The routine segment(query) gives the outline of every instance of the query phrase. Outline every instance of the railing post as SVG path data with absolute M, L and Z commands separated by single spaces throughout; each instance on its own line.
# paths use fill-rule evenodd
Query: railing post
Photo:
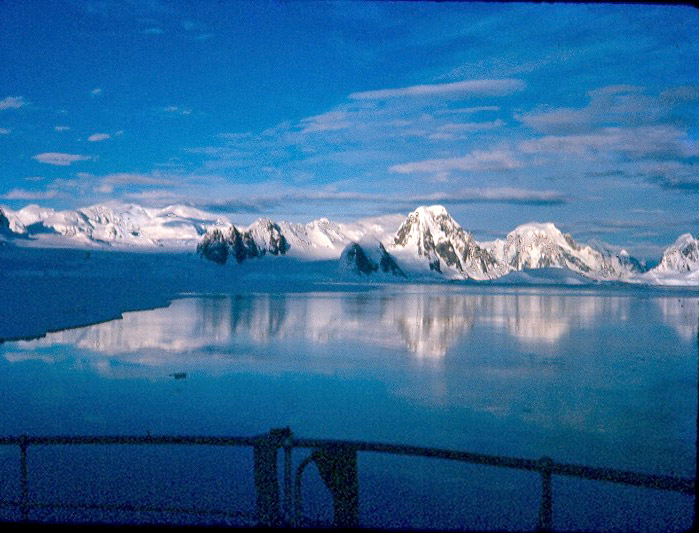
M 27 458 L 27 450 L 28 444 L 26 435 L 22 435 L 20 439 L 20 476 L 21 484 L 20 507 L 21 517 L 22 521 L 28 521 L 29 510 L 28 499 L 28 481 Z
M 291 466 L 293 441 L 292 440 L 292 434 L 290 431 L 283 441 L 284 455 L 284 515 L 285 521 L 288 525 L 293 521 L 292 514 L 292 464 Z
M 292 435 L 289 427 L 278 429 L 273 429 L 267 434 L 259 436 L 254 446 L 253 456 L 254 460 L 254 472 L 256 492 L 257 514 L 259 526 L 280 527 L 282 523 L 279 506 L 279 492 L 277 472 L 277 451 L 282 445 L 287 436 Z
M 335 445 L 321 448 L 313 452 L 312 456 L 322 480 L 333 496 L 334 513 L 334 527 L 354 529 L 358 527 L 359 502 L 358 483 L 357 450 L 353 446 Z
M 542 457 L 539 462 L 542 485 L 542 489 L 539 516 L 538 531 L 552 531 L 552 484 L 551 475 L 553 462 L 551 458 L 547 457 Z

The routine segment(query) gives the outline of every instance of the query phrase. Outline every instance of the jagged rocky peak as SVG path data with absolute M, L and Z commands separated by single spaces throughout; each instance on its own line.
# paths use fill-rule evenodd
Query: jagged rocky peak
M 224 234 L 222 230 L 218 228 L 215 228 L 207 233 L 202 240 L 197 246 L 197 252 L 200 256 L 219 264 L 224 264 L 227 262 L 229 254 L 228 239 Z
M 678 237 L 674 244 L 668 247 L 663 253 L 662 259 L 655 269 L 656 271 L 666 273 L 674 272 L 678 273 L 689 272 L 699 270 L 699 238 L 694 238 L 691 234 L 687 233 Z
M 290 247 L 279 226 L 268 219 L 258 219 L 248 229 L 241 231 L 232 224 L 227 231 L 215 228 L 207 232 L 197 246 L 197 252 L 200 256 L 220 264 L 225 264 L 231 256 L 235 259 L 238 264 L 248 259 L 262 257 L 267 254 L 276 255 L 284 255 Z
M 374 273 L 381 273 L 406 278 L 405 274 L 392 255 L 388 253 L 383 244 L 379 242 L 373 243 L 364 242 L 361 244 L 357 242 L 352 242 L 343 249 L 340 259 L 340 271 L 349 272 L 359 275 L 364 275 L 368 276 Z
M 421 206 L 411 213 L 398 230 L 391 246 L 392 250 L 411 250 L 420 258 L 424 258 L 430 270 L 458 278 L 488 279 L 494 276 L 498 266 L 496 259 L 484 248 L 474 241 L 471 233 L 466 231 L 452 218 L 444 207 L 439 204 L 427 207 Z
M 435 205 L 427 207 L 422 206 L 410 213 L 398 230 L 393 243 L 398 246 L 407 246 L 414 244 L 418 249 L 419 255 L 426 255 L 434 246 L 435 241 L 456 233 L 464 230 L 452 218 L 444 207 L 440 205 Z

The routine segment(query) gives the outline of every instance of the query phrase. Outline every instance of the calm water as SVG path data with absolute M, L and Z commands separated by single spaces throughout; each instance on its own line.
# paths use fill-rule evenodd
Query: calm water
M 559 461 L 694 478 L 697 405 L 697 332 L 699 296 L 688 291 L 532 289 L 392 286 L 360 291 L 185 297 L 165 308 L 125 314 L 122 320 L 49 334 L 43 339 L 0 344 L 0 434 L 173 434 L 252 435 L 289 425 L 297 436 L 391 442 L 533 458 L 547 455 Z M 30 455 L 30 494 L 37 499 L 99 498 L 161 502 L 171 499 L 205 507 L 254 509 L 250 452 L 242 450 L 116 450 L 96 447 L 69 450 L 37 447 Z M 531 529 L 537 523 L 540 483 L 535 474 L 427 460 L 360 455 L 360 523 L 391 527 Z M 575 529 L 674 530 L 691 525 L 693 498 L 677 494 L 554 477 L 554 526 Z M 311 466 L 304 478 L 304 507 L 307 515 L 330 520 L 333 508 Z M 17 490 L 17 450 L 0 448 L 0 492 L 13 498 Z M 186 379 L 175 380 L 170 374 L 186 371 Z M 139 465 L 136 476 L 126 464 Z

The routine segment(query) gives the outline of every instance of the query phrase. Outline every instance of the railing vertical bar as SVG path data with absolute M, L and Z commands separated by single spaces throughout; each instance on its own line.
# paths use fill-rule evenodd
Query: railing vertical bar
M 28 521 L 29 514 L 28 495 L 28 481 L 27 458 L 27 450 L 28 444 L 26 435 L 21 436 L 19 444 L 20 448 L 20 467 L 21 487 L 20 506 L 21 518 L 24 522 Z
M 695 444 L 695 481 L 699 476 L 699 317 L 697 320 L 697 399 L 697 416 L 696 421 Z M 696 530 L 699 525 L 699 497 L 695 491 L 693 530 Z
M 312 455 L 310 455 L 302 461 L 297 468 L 294 481 L 294 506 L 292 526 L 294 528 L 301 527 L 303 509 L 302 496 L 302 475 L 305 468 L 313 459 Z
M 540 460 L 541 466 L 540 472 L 541 476 L 542 489 L 540 506 L 538 531 L 552 531 L 552 515 L 553 511 L 552 494 L 552 474 L 551 474 L 553 463 L 552 458 L 544 457 Z
M 291 438 L 286 438 L 283 444 L 284 450 L 284 514 L 285 522 L 288 526 L 293 520 L 292 515 L 291 501 L 292 503 L 292 474 L 291 470 L 292 468 L 291 464 L 292 454 L 292 443 Z

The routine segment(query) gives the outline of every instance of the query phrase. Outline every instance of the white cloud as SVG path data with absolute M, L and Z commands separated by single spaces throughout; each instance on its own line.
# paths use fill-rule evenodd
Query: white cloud
M 550 135 L 521 142 L 518 148 L 525 153 L 533 153 L 570 154 L 580 157 L 593 157 L 620 155 L 637 158 L 653 157 L 662 158 L 683 158 L 699 156 L 699 142 L 687 139 L 685 131 L 668 126 L 642 126 L 633 128 L 611 127 L 601 128 L 593 133 L 570 135 Z
M 475 150 L 463 157 L 450 158 L 432 159 L 395 165 L 389 168 L 389 171 L 404 174 L 419 172 L 432 173 L 441 173 L 454 170 L 469 171 L 496 171 L 513 169 L 521 167 L 523 165 L 514 158 L 512 154 L 504 150 L 495 150 L 487 151 Z
M 100 88 L 96 88 L 92 90 L 91 93 L 92 96 L 98 96 L 102 93 L 102 89 Z
M 595 96 L 604 95 L 612 95 L 632 93 L 642 93 L 644 89 L 642 86 L 637 86 L 625 84 L 618 85 L 607 86 L 592 90 L 588 91 L 589 95 L 594 98 Z
M 457 123 L 448 123 L 439 127 L 439 131 L 458 132 L 470 132 L 482 130 L 489 130 L 499 128 L 505 125 L 504 121 L 499 119 L 489 122 L 479 122 Z
M 496 188 L 466 188 L 450 192 L 438 192 L 408 196 L 404 194 L 383 194 L 330 190 L 287 189 L 282 185 L 278 185 L 273 194 L 266 193 L 245 195 L 245 202 L 241 202 L 240 197 L 233 197 L 229 199 L 218 199 L 200 204 L 200 208 L 218 211 L 234 211 L 242 209 L 257 212 L 272 209 L 278 206 L 296 202 L 307 203 L 332 203 L 355 202 L 378 206 L 382 209 L 412 209 L 417 205 L 440 203 L 451 205 L 460 205 L 478 203 L 496 203 L 538 205 L 557 205 L 567 203 L 569 197 L 558 191 L 504 187 Z
M 82 184 L 80 180 L 76 179 L 72 179 L 56 178 L 49 184 L 49 188 L 54 189 L 73 189 L 80 188 Z
M 532 112 L 519 115 L 515 117 L 526 125 L 538 131 L 547 132 L 568 132 L 573 129 L 577 131 L 589 129 L 595 123 L 595 118 L 588 109 L 560 108 L 551 110 Z
M 642 161 L 629 170 L 630 175 L 644 179 L 649 182 L 659 184 L 662 188 L 689 191 L 699 191 L 699 166 L 694 162 L 685 163 L 677 161 L 652 161 Z
M 192 199 L 182 194 L 178 194 L 169 189 L 156 189 L 154 190 L 142 191 L 125 194 L 123 198 L 139 202 L 147 202 L 156 204 L 161 206 L 165 204 L 183 203 L 191 200 Z
M 699 86 L 695 85 L 693 86 L 681 86 L 668 89 L 660 93 L 659 99 L 671 105 L 676 105 L 683 102 L 694 102 L 699 101 Z
M 142 31 L 143 34 L 148 35 L 161 35 L 165 33 L 161 28 L 157 27 L 151 27 Z
M 525 83 L 518 79 L 496 79 L 492 80 L 468 80 L 450 83 L 417 85 L 403 88 L 374 90 L 370 91 L 356 92 L 349 95 L 350 99 L 361 100 L 369 100 L 404 97 L 442 96 L 471 94 L 484 95 L 507 95 L 524 89 Z
M 398 133 L 404 137 L 421 137 L 435 141 L 448 141 L 461 140 L 466 138 L 465 134 L 483 131 L 493 130 L 505 126 L 505 122 L 499 119 L 489 122 L 472 122 L 458 123 L 450 122 L 444 123 L 433 121 L 431 116 L 428 120 L 423 120 L 417 122 L 420 127 L 405 129 Z
M 40 153 L 32 157 L 34 159 L 42 163 L 59 166 L 68 166 L 74 162 L 94 160 L 94 156 L 89 156 L 73 154 L 59 153 Z
M 66 126 L 55 126 L 54 129 L 55 131 L 60 132 L 66 131 L 70 130 L 70 127 Z
M 168 106 L 162 109 L 164 111 L 168 113 L 172 113 L 184 115 L 190 115 L 193 111 L 189 108 L 183 108 L 176 106 Z
M 484 202 L 524 203 L 531 204 L 551 204 L 564 203 L 568 200 L 561 192 L 550 190 L 536 190 L 507 187 L 497 188 L 468 188 L 450 193 L 439 192 L 431 194 L 409 197 L 405 201 L 409 203 L 419 204 L 432 203 L 449 203 L 454 204 Z
M 170 184 L 172 181 L 167 178 L 144 174 L 134 173 L 114 173 L 103 177 L 103 181 L 115 184 Z
M 56 190 L 42 191 L 29 191 L 19 188 L 14 188 L 7 193 L 1 196 L 0 197 L 7 200 L 43 200 L 55 198 L 58 194 Z
M 88 137 L 88 141 L 93 142 L 97 142 L 105 140 L 111 138 L 110 134 L 104 133 L 94 133 Z
M 15 109 L 23 107 L 26 103 L 23 97 L 7 97 L 1 100 L 0 101 L 0 110 Z
M 164 176 L 149 174 L 134 173 L 120 172 L 106 175 L 100 178 L 100 183 L 104 186 L 112 186 L 110 187 L 128 185 L 171 185 L 174 183 L 172 179 Z
M 615 126 L 637 126 L 676 123 L 678 119 L 675 107 L 693 99 L 695 91 L 690 87 L 681 87 L 661 92 L 657 97 L 644 94 L 643 87 L 627 85 L 614 85 L 588 91 L 589 103 L 584 108 L 562 108 L 541 107 L 529 112 L 516 115 L 516 118 L 526 125 L 542 133 L 549 134 L 568 134 L 593 132 L 596 128 Z M 686 116 L 683 120 L 690 120 Z
M 477 107 L 458 108 L 450 109 L 446 109 L 438 111 L 437 114 L 449 114 L 453 113 L 456 114 L 471 114 L 480 112 L 491 111 L 496 112 L 500 110 L 500 106 L 475 106 Z
M 0 128 L 0 134 L 1 134 L 5 135 L 11 133 L 11 130 L 4 128 Z
M 32 176 L 24 178 L 25 181 L 34 182 L 43 181 L 44 179 L 44 177 L 40 176 Z
M 302 129 L 301 133 L 308 133 L 339 130 L 349 127 L 350 123 L 348 119 L 348 113 L 341 111 L 333 111 L 306 118 L 301 121 Z

